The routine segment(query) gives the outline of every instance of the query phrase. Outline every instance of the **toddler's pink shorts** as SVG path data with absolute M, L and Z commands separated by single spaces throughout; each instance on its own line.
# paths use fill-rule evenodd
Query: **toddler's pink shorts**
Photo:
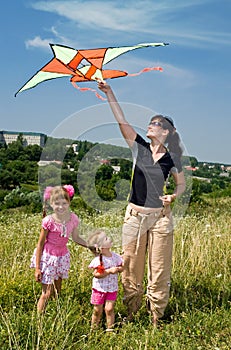
M 113 292 L 105 292 L 97 291 L 96 289 L 92 289 L 91 300 L 91 304 L 96 305 L 101 305 L 105 303 L 105 301 L 115 301 L 117 297 L 117 291 Z

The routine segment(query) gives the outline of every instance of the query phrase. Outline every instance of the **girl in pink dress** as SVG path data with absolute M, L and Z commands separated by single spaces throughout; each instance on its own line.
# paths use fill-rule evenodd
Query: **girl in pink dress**
M 75 242 L 84 247 L 87 247 L 87 243 L 79 236 L 78 229 L 79 219 L 76 214 L 72 213 L 70 210 L 70 201 L 74 193 L 74 188 L 70 185 L 66 185 L 64 186 L 48 187 L 45 189 L 44 196 L 45 201 L 49 200 L 49 203 L 53 210 L 53 213 L 44 217 L 42 221 L 42 227 L 38 243 L 31 260 L 31 267 L 35 268 L 35 281 L 42 283 L 42 292 L 37 305 L 37 309 L 39 313 L 44 311 L 48 300 L 51 296 L 58 295 L 61 290 L 62 280 L 68 278 L 68 274 L 70 267 L 70 253 L 67 247 L 67 243 L 70 235 Z

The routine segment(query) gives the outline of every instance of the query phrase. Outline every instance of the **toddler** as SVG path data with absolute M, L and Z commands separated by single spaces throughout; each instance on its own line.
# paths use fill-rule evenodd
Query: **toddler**
M 90 263 L 89 268 L 93 269 L 93 276 L 92 289 L 91 302 L 94 306 L 91 322 L 91 328 L 93 329 L 97 328 L 100 322 L 104 308 L 106 316 L 107 332 L 112 331 L 114 326 L 115 318 L 114 308 L 117 297 L 118 287 L 118 273 L 122 272 L 123 268 L 123 260 L 121 256 L 111 250 L 112 240 L 108 237 L 104 231 L 98 230 L 92 234 L 88 240 L 89 246 L 94 246 L 100 255 L 95 257 Z

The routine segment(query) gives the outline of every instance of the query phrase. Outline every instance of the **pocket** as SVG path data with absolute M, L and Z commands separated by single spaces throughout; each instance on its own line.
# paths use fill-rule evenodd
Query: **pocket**
M 125 217 L 127 218 L 124 219 L 123 230 L 122 228 L 122 233 L 126 235 L 130 235 L 136 237 L 138 234 L 139 229 L 140 225 L 140 222 L 138 217 L 130 215 Z
M 137 239 L 140 225 L 140 221 L 138 216 L 131 215 L 131 208 L 128 207 L 125 214 L 123 227 L 122 228 L 122 241 L 123 245 L 124 245 L 128 244 Z
M 163 215 L 157 220 L 155 227 L 155 231 L 156 231 L 163 234 L 167 234 L 172 232 L 174 228 L 172 215 L 171 208 L 170 206 L 166 206 L 163 211 Z
M 124 219 L 124 223 L 127 223 L 132 215 L 131 214 L 131 208 L 128 206 L 125 213 Z

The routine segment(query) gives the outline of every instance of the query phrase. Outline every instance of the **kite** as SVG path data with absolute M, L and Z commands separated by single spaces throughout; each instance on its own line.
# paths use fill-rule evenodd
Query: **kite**
M 79 50 L 66 46 L 55 44 L 50 44 L 54 57 L 20 88 L 15 94 L 16 95 L 21 92 L 33 88 L 44 81 L 64 77 L 70 77 L 70 80 L 73 86 L 83 91 L 88 90 L 94 91 L 97 97 L 102 98 L 94 89 L 88 88 L 81 88 L 77 86 L 76 82 L 97 81 L 103 81 L 107 79 L 129 76 L 135 76 L 147 71 L 156 70 L 162 71 L 162 67 L 156 67 L 144 68 L 139 73 L 129 74 L 127 72 L 118 70 L 106 70 L 102 67 L 114 59 L 123 54 L 133 50 L 148 47 L 164 46 L 169 44 L 163 43 L 143 43 L 138 45 L 130 46 L 114 47 L 81 50 Z

